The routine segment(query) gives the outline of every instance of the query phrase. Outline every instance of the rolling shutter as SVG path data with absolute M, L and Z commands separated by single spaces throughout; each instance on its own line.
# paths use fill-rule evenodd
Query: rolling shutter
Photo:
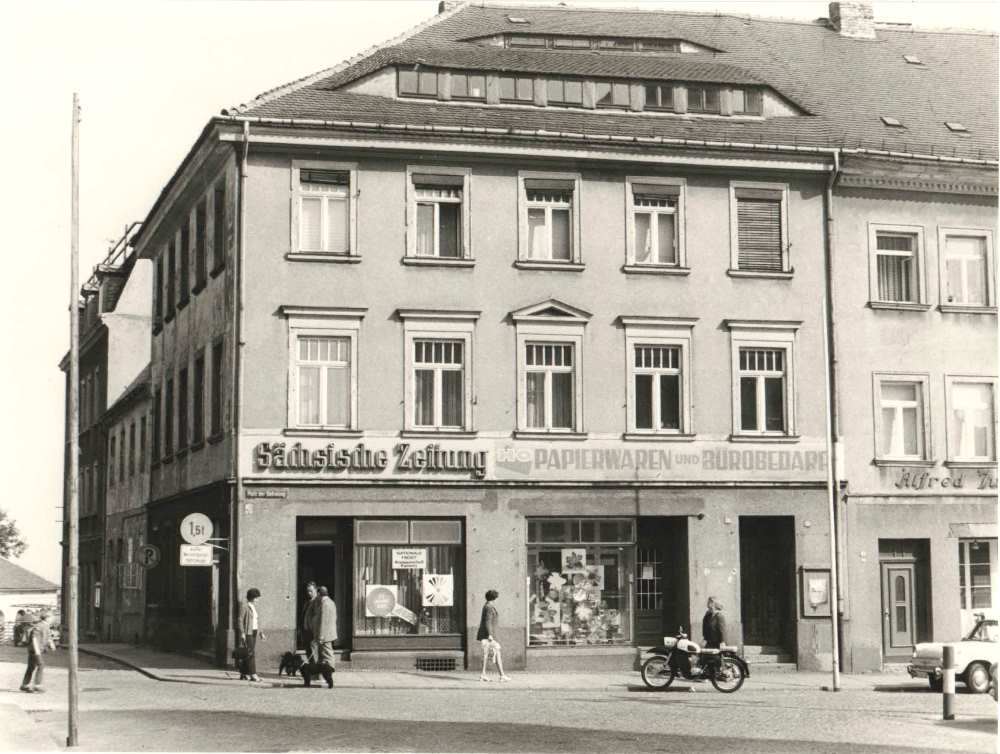
M 756 189 L 742 189 L 737 192 L 738 248 L 738 266 L 740 270 L 779 272 L 783 271 L 782 254 L 783 246 L 781 208 L 782 192 Z

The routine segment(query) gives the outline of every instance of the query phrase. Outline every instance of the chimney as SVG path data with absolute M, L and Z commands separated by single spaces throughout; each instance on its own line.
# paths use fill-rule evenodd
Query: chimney
M 452 11 L 464 4 L 464 0 L 440 0 L 438 7 L 438 14 L 441 14 Z
M 829 7 L 829 17 L 831 26 L 842 36 L 858 39 L 876 39 L 875 26 L 872 2 L 861 0 L 863 1 L 839 2 L 830 2 Z

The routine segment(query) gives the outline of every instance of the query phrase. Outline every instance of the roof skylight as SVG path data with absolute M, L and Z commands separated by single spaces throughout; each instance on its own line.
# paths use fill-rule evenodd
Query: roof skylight
M 960 122 L 954 121 L 945 122 L 946 127 L 951 131 L 956 132 L 968 132 L 968 128 Z
M 509 23 L 518 24 L 530 24 L 529 20 L 523 17 L 513 16 L 507 15 L 506 19 Z
M 882 123 L 887 126 L 900 128 L 904 127 L 902 123 L 899 119 L 891 116 L 881 116 Z
M 903 57 L 906 63 L 916 65 L 923 65 L 922 60 L 918 56 L 911 54 L 904 54 Z

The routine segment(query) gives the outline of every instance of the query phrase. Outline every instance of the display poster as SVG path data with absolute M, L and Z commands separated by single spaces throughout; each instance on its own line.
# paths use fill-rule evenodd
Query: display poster
M 582 572 L 584 571 L 586 560 L 586 549 L 582 548 L 564 548 L 561 550 L 562 562 L 562 566 L 561 570 L 565 573 Z
M 451 607 L 454 603 L 454 583 L 452 574 L 423 574 L 422 579 L 422 607 Z
M 405 607 L 398 603 L 391 609 L 391 615 L 397 617 L 406 622 L 412 625 L 415 625 L 417 621 L 417 615 Z
M 413 569 L 417 569 L 421 570 L 426 568 L 427 552 L 426 548 L 392 548 L 392 569 L 396 570 Z
M 808 578 L 808 585 L 809 603 L 814 609 L 818 606 L 827 602 L 827 579 L 823 577 Z
M 365 616 L 371 618 L 385 618 L 391 615 L 398 602 L 397 585 L 366 585 L 365 608 Z
M 640 580 L 654 580 L 654 570 L 652 565 L 643 565 L 641 568 Z

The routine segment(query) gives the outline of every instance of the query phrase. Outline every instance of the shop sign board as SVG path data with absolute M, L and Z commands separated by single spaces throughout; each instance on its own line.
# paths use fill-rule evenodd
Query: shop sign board
M 540 442 L 482 438 L 444 442 L 416 443 L 365 435 L 361 439 L 342 442 L 289 441 L 279 436 L 258 443 L 246 459 L 245 477 L 252 479 L 359 479 L 383 481 L 408 480 L 585 481 L 671 482 L 792 481 L 825 482 L 827 465 L 825 443 L 819 438 L 804 438 L 792 444 L 778 446 L 765 442 L 691 441 L 680 446 L 637 440 L 592 439 L 582 443 L 556 440 Z
M 392 569 L 417 569 L 422 570 L 426 568 L 427 552 L 426 548 L 392 548 Z
M 366 585 L 365 612 L 366 617 L 386 618 L 392 614 L 398 602 L 396 585 Z
M 191 513 L 184 518 L 180 525 L 180 536 L 190 545 L 202 545 L 212 537 L 213 533 L 213 525 L 211 520 L 205 514 L 199 513 Z
M 161 553 L 157 546 L 151 544 L 147 544 L 138 549 L 138 561 L 144 568 L 149 569 L 156 567 L 159 563 L 161 559 Z
M 207 544 L 202 544 L 198 545 L 180 545 L 179 565 L 183 566 L 211 566 L 213 562 L 213 553 L 212 546 Z

